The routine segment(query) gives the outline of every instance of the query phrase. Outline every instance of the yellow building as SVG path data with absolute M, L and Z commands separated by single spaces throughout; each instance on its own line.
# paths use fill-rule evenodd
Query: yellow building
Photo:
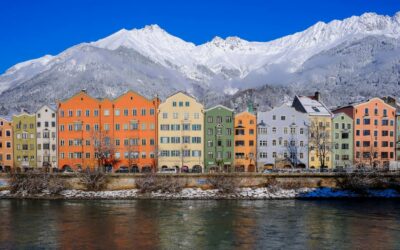
M 177 92 L 167 98 L 164 102 L 159 105 L 158 114 L 158 166 L 159 170 L 166 168 L 175 168 L 181 172 L 203 172 L 204 164 L 203 160 L 204 140 L 204 112 L 203 105 L 193 97 L 183 92 Z
M 308 168 L 319 168 L 323 167 L 332 168 L 332 147 L 333 141 L 331 136 L 332 132 L 331 120 L 333 116 L 329 109 L 324 104 L 321 100 L 319 92 L 316 92 L 314 96 L 295 96 L 292 106 L 298 111 L 308 114 L 310 121 L 308 130 L 309 140 L 308 144 L 309 164 Z
M 31 168 L 37 166 L 36 157 L 36 115 L 23 112 L 23 113 L 13 116 L 12 120 L 13 124 L 14 140 L 14 167 L 25 168 Z

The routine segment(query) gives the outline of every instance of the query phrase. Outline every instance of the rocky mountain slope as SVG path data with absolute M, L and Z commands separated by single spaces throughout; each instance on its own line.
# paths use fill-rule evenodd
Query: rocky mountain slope
M 376 95 L 390 94 L 395 95 L 399 94 L 400 50 L 400 12 L 392 17 L 368 13 L 361 16 L 354 16 L 341 21 L 336 20 L 326 24 L 319 22 L 304 31 L 269 42 L 251 42 L 235 37 L 221 38 L 217 37 L 205 44 L 196 45 L 171 35 L 156 25 L 147 26 L 143 29 L 121 30 L 103 39 L 90 43 L 83 43 L 68 49 L 56 56 L 47 56 L 15 65 L 0 76 L 0 113 L 5 114 L 15 112 L 22 107 L 32 111 L 44 103 L 51 103 L 58 99 L 63 99 L 84 88 L 92 95 L 114 97 L 130 88 L 148 97 L 158 95 L 162 98 L 178 90 L 184 90 L 195 95 L 208 106 L 218 103 L 224 103 L 229 106 L 243 109 L 248 101 L 255 101 L 261 109 L 266 109 L 291 99 L 294 94 L 309 94 L 317 90 L 322 92 L 324 98 L 328 105 L 336 105 Z

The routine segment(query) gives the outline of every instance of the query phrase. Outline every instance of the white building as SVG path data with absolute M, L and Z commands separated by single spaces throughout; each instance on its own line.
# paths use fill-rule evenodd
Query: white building
M 37 141 L 37 166 L 40 167 L 48 166 L 50 167 L 57 168 L 57 135 L 56 114 L 55 110 L 44 104 L 36 113 L 36 119 Z
M 293 108 L 285 104 L 266 112 L 257 112 L 257 161 L 259 169 L 277 167 L 308 167 L 308 127 L 310 122 L 307 115 L 297 111 Z

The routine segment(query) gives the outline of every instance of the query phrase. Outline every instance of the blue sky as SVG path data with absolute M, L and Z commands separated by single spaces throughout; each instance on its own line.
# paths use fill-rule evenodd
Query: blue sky
M 140 28 L 147 24 L 157 24 L 168 32 L 185 40 L 199 44 L 210 40 L 215 36 L 238 36 L 244 39 L 259 41 L 267 41 L 305 29 L 318 21 L 328 22 L 334 19 L 341 19 L 354 15 L 359 15 L 365 12 L 375 12 L 379 14 L 392 15 L 400 10 L 400 0 L 310 0 L 296 1 L 280 0 L 276 1 L 258 0 L 202 0 L 198 1 L 182 0 L 156 1 L 149 0 L 143 1 L 114 0 L 110 1 L 98 0 L 56 0 L 52 1 L 48 0 L 1 0 L 0 5 L 0 73 L 16 63 L 49 54 L 56 54 L 73 45 L 83 42 L 93 41 L 106 36 L 122 28 Z

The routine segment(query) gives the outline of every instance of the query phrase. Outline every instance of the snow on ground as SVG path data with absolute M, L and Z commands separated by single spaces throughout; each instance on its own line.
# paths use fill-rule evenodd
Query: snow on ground
M 363 194 L 353 192 L 346 190 L 341 190 L 329 188 L 303 188 L 299 189 L 261 188 L 241 188 L 237 190 L 237 192 L 230 194 L 224 194 L 215 189 L 207 190 L 203 190 L 199 188 L 186 188 L 178 193 L 163 193 L 159 191 L 146 194 L 140 193 L 137 189 L 110 191 L 100 191 L 96 192 L 92 191 L 72 190 L 67 190 L 63 191 L 57 196 L 50 196 L 45 192 L 32 198 L 49 198 L 72 199 L 252 199 L 298 199 L 333 198 L 359 198 L 363 197 L 378 198 L 400 198 L 400 194 L 396 191 L 391 189 L 381 190 L 370 190 Z M 19 197 L 12 196 L 8 190 L 0 191 L 0 198 L 17 198 Z M 25 195 L 20 196 L 28 198 L 31 196 Z

